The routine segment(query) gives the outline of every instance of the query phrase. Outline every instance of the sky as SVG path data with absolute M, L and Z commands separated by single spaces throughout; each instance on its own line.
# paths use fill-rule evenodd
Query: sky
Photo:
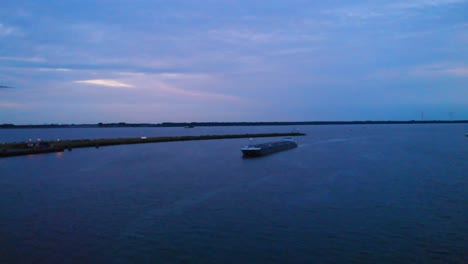
M 124 122 L 128 123 L 266 121 L 391 120 L 468 119 L 468 0 L 337 1 L 275 0 L 173 0 L 169 1 L 151 0 L 58 0 L 38 1 L 2 0 L 0 11 L 0 123 L 26 124 Z

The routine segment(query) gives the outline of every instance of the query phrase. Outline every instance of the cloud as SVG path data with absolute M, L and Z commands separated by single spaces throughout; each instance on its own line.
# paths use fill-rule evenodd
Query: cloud
M 20 108 L 24 106 L 21 104 L 9 102 L 1 102 L 0 100 L 0 108 Z
M 216 39 L 228 42 L 235 43 L 246 43 L 244 42 L 253 43 L 262 43 L 271 41 L 274 37 L 274 35 L 270 33 L 266 33 L 258 32 L 250 30 L 237 30 L 232 29 L 228 30 L 210 30 L 209 35 Z
M 424 76 L 449 76 L 464 77 L 468 77 L 468 66 L 464 65 L 460 65 L 438 64 L 432 64 L 430 65 L 426 65 L 415 68 L 409 72 L 413 75 Z
M 8 61 L 12 61 L 29 62 L 45 62 L 45 59 L 37 57 L 0 57 L 0 60 Z
M 404 9 L 420 8 L 433 7 L 439 7 L 445 5 L 456 4 L 460 4 L 468 2 L 467 0 L 417 0 L 415 1 L 410 1 L 398 2 L 391 5 L 390 6 L 395 8 Z
M 0 85 L 0 89 L 3 89 L 14 88 L 10 86 Z
M 199 73 L 189 73 L 169 72 L 162 72 L 164 73 L 153 74 L 152 76 L 159 78 L 162 80 L 186 80 L 191 81 L 196 80 L 203 81 L 207 80 L 211 80 L 215 77 L 209 74 Z
M 456 30 L 455 34 L 456 34 L 455 38 L 457 42 L 462 43 L 468 43 L 468 22 L 465 22 L 454 25 L 454 29 Z
M 436 64 L 422 65 L 414 67 L 407 67 L 387 69 L 382 69 L 374 72 L 368 75 L 368 79 L 395 79 L 413 77 L 423 77 L 427 78 L 436 77 L 468 77 L 468 66 L 464 65 L 443 63 Z
M 93 80 L 87 80 L 73 81 L 76 83 L 86 84 L 90 85 L 103 86 L 107 87 L 124 88 L 133 88 L 134 86 L 130 84 L 124 83 L 119 81 L 107 79 L 95 79 Z
M 362 20 L 375 18 L 383 16 L 384 14 L 368 7 L 364 8 L 355 7 L 351 7 L 349 8 L 343 8 L 328 10 L 324 11 L 324 14 L 331 15 L 347 19 L 357 19 Z
M 36 70 L 46 72 L 68 72 L 72 71 L 71 69 L 63 68 L 39 68 Z
M 240 97 L 219 92 L 207 91 L 205 90 L 209 87 L 218 87 L 218 83 L 220 80 L 215 75 L 204 73 L 193 73 L 171 72 L 156 73 L 134 72 L 119 72 L 118 75 L 123 77 L 127 80 L 136 85 L 150 95 L 154 92 L 158 92 L 159 94 L 174 95 L 178 98 L 186 98 L 200 100 L 221 101 L 240 102 L 244 100 Z
M 287 49 L 283 49 L 271 52 L 270 54 L 273 55 L 289 55 L 306 54 L 311 53 L 315 51 L 316 51 L 316 49 L 310 48 L 285 48 Z
M 363 21 L 380 19 L 385 20 L 395 20 L 395 17 L 403 18 L 408 16 L 412 11 L 412 9 L 431 8 L 442 8 L 451 5 L 468 3 L 468 0 L 414 0 L 412 1 L 408 1 L 394 2 L 389 4 L 377 5 L 365 5 L 367 6 L 358 5 L 338 8 L 322 11 L 326 15 L 331 15 L 347 21 L 356 21 L 362 23 Z
M 459 67 L 457 68 L 452 68 L 446 69 L 442 72 L 450 75 L 461 76 L 468 77 L 468 67 Z
M 123 71 L 114 73 L 121 78 L 131 78 L 132 82 L 139 79 L 144 78 L 151 78 L 151 82 L 156 81 L 161 82 L 165 81 L 184 82 L 192 82 L 190 83 L 197 82 L 212 81 L 216 79 L 215 74 L 199 73 L 195 73 L 173 72 L 162 72 L 158 73 L 146 72 L 127 72 Z
M 182 89 L 174 86 L 162 83 L 159 83 L 158 88 L 162 90 L 179 96 L 195 98 L 204 99 L 210 99 L 228 101 L 240 102 L 242 99 L 236 96 L 229 95 L 218 93 L 207 92 L 199 91 L 194 91 Z
M 6 36 L 11 35 L 16 33 L 16 29 L 12 27 L 7 26 L 1 23 L 0 24 L 0 36 Z

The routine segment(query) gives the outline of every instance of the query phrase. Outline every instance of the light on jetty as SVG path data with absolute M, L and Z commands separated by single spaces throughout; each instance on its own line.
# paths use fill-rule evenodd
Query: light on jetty
M 40 141 L 40 143 L 32 144 L 27 142 L 3 144 L 0 148 L 0 158 L 5 157 L 25 155 L 56 152 L 61 152 L 66 149 L 71 150 L 74 148 L 98 147 L 116 145 L 134 144 L 153 143 L 164 142 L 185 141 L 204 140 L 225 139 L 248 138 L 271 137 L 303 136 L 306 134 L 295 132 L 293 133 L 273 133 L 251 134 L 238 134 L 216 135 L 188 136 L 147 137 L 127 138 L 101 139 L 64 140 L 56 141 Z

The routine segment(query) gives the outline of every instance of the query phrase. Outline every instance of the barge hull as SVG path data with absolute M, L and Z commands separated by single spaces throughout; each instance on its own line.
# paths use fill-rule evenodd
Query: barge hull
M 279 142 L 272 142 L 254 145 L 252 145 L 246 146 L 241 149 L 242 152 L 245 157 L 257 157 L 262 156 L 281 151 L 292 149 L 297 147 L 297 143 L 293 141 L 281 141 Z

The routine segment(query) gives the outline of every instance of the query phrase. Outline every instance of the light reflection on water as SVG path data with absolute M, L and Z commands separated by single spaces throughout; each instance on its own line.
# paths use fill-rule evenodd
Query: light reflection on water
M 462 263 L 467 257 L 467 193 L 468 149 L 463 126 L 444 125 L 396 126 L 338 126 L 302 127 L 308 135 L 299 139 L 299 148 L 256 159 L 242 159 L 240 149 L 247 141 L 242 139 L 163 143 L 81 149 L 50 154 L 0 159 L 0 188 L 2 195 L 0 202 L 0 257 L 2 262 L 37 262 L 52 263 L 75 262 L 195 263 L 322 262 L 394 262 L 447 262 Z M 276 127 L 275 132 L 288 132 L 290 128 Z M 248 128 L 237 128 L 239 133 L 250 132 Z M 211 135 L 220 130 L 205 128 Z M 227 128 L 228 133 L 236 132 L 236 128 Z M 255 139 L 260 142 L 272 139 Z M 120 134 L 110 129 L 108 133 Z

